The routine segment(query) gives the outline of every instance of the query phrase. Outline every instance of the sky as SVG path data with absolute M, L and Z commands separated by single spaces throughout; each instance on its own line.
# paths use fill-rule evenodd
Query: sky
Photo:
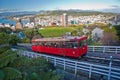
M 111 10 L 115 11 L 113 10 L 117 11 L 119 10 L 120 12 L 120 0 L 0 0 L 0 12 L 9 11 L 33 11 L 48 10 L 56 10 L 61 9 L 59 10 L 63 9 L 61 10 L 74 9 L 90 10 Z

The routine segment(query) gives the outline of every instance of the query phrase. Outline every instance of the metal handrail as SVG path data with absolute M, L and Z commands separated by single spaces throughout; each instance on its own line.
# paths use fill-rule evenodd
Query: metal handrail
M 108 80 L 110 80 L 110 78 L 112 78 L 120 80 L 120 73 L 119 75 L 120 71 L 120 68 L 116 68 L 109 66 L 105 66 L 93 64 L 85 62 L 80 62 L 76 60 L 71 60 L 64 58 L 57 57 L 53 56 L 46 55 L 44 54 L 40 54 L 33 52 L 25 51 L 21 51 L 23 52 L 19 52 L 19 54 L 25 56 L 33 58 L 36 58 L 41 56 L 46 58 L 47 60 L 49 57 L 50 62 L 51 62 L 56 66 L 60 66 L 64 68 L 65 71 L 67 68 L 73 69 L 71 70 L 75 70 L 74 71 L 76 75 L 78 71 L 79 73 L 80 70 L 87 71 L 89 75 L 89 78 L 91 78 L 93 72 L 94 73 L 99 74 L 105 76 L 109 77 L 108 78 Z
M 111 53 L 120 54 L 120 46 L 88 46 L 88 52 L 94 52 L 92 53 L 96 52 L 109 53 Z

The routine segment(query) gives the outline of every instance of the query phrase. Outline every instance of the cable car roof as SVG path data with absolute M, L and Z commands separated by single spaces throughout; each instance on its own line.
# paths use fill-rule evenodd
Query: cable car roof
M 68 37 L 59 37 L 49 38 L 45 38 L 33 39 L 32 42 L 50 42 L 48 41 L 52 42 L 50 41 L 57 41 L 55 42 L 61 41 L 65 42 L 63 41 L 69 41 L 80 40 L 82 38 L 87 38 L 87 36 L 77 37 L 79 36 L 70 36 Z

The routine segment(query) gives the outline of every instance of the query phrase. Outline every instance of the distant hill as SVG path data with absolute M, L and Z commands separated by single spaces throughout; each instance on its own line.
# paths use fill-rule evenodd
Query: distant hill
M 14 12 L 6 12 L 0 13 L 0 17 L 4 17 L 17 16 L 22 16 L 29 15 L 33 15 L 45 12 L 45 11 L 42 10 L 37 12 L 35 11 L 26 11 Z
M 89 10 L 85 10 L 75 9 L 71 9 L 67 10 L 48 10 L 44 11 L 46 10 L 34 11 L 28 11 L 14 12 L 6 12 L 0 13 L 0 17 L 5 17 L 16 16 L 14 17 L 29 15 L 37 15 L 37 16 L 41 15 L 45 16 L 45 15 L 49 16 L 47 15 L 54 15 L 58 16 L 64 14 L 62 13 L 67 13 L 68 15 L 77 16 L 83 16 L 96 15 L 102 14 L 106 16 L 116 15 L 117 13 L 103 12 Z
M 118 15 L 116 13 L 104 12 L 93 11 L 89 10 L 84 10 L 74 9 L 71 9 L 67 10 L 56 10 L 50 11 L 46 11 L 45 14 L 42 14 L 43 15 L 56 15 L 56 16 L 64 14 L 62 13 L 67 13 L 68 15 L 77 16 L 83 16 L 96 15 L 102 14 L 107 16 L 116 15 Z M 41 14 L 40 14 L 40 15 L 41 15 Z

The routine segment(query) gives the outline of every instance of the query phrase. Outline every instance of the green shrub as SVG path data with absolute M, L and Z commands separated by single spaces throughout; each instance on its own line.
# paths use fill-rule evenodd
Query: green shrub
M 3 46 L 5 47 L 0 47 L 0 54 L 10 49 L 10 47 L 8 46 Z
M 25 38 L 20 41 L 23 43 L 30 43 L 30 39 L 29 38 Z

